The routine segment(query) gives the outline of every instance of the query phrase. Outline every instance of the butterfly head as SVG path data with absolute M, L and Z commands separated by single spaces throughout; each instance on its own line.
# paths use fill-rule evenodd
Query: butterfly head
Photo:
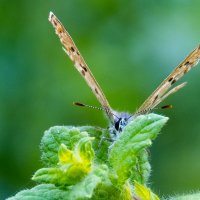
M 115 137 L 118 135 L 119 135 L 120 131 L 121 133 L 125 127 L 130 121 L 131 120 L 132 120 L 133 115 L 131 115 L 128 113 L 123 113 L 125 112 L 119 113 L 115 113 L 117 112 L 113 113 L 114 119 L 114 124 L 112 124 L 111 129 L 110 131 L 112 136 Z

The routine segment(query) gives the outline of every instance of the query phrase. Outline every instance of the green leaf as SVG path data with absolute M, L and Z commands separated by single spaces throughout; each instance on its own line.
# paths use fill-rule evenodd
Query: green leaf
M 138 168 L 144 171 L 140 174 L 142 174 L 143 178 L 138 179 L 137 181 L 146 180 L 149 175 L 149 165 L 146 163 L 146 167 L 141 166 L 140 162 L 144 163 L 147 161 L 146 154 L 142 153 L 145 149 L 151 145 L 151 141 L 156 138 L 161 129 L 169 118 L 154 114 L 149 114 L 147 115 L 143 115 L 139 116 L 127 125 L 119 137 L 110 148 L 109 162 L 114 169 L 117 174 L 119 178 L 119 183 L 122 184 L 131 176 L 136 178 L 133 180 L 137 180 Z
M 108 130 L 91 127 L 54 127 L 46 131 L 41 143 L 42 159 L 47 167 L 40 169 L 34 175 L 32 179 L 40 183 L 45 183 L 31 189 L 20 192 L 15 196 L 10 200 L 44 199 L 79 200 L 83 199 L 104 200 L 108 199 L 113 200 L 119 199 L 132 200 L 133 196 L 133 189 L 134 181 L 137 180 L 141 183 L 145 183 L 149 177 L 150 169 L 146 148 L 150 146 L 151 142 L 158 134 L 160 130 L 168 118 L 153 114 L 143 116 L 139 116 L 126 126 L 118 139 L 111 146 L 107 139 L 99 146 L 102 136 L 109 137 Z M 156 200 L 157 196 L 152 193 L 149 189 L 141 185 L 136 185 L 138 189 L 136 193 L 142 197 L 148 193 L 153 199 L 151 200 Z M 94 159 L 94 149 L 96 154 Z M 92 137 L 96 137 L 94 141 Z
M 106 184 L 110 186 L 111 184 L 111 183 L 108 178 L 108 170 L 106 166 L 102 166 L 102 167 L 95 168 L 92 172 L 87 175 L 81 182 L 71 187 L 70 193 L 69 194 L 69 198 L 70 200 L 72 199 L 76 200 L 77 199 L 85 199 L 93 197 L 95 190 L 99 184 Z
M 105 138 L 110 138 L 109 129 L 104 129 L 97 127 L 88 126 L 84 126 L 82 127 L 78 127 L 82 133 L 82 131 L 86 131 L 91 137 L 95 137 L 95 138 L 92 143 L 94 151 L 95 151 L 95 162 L 101 164 L 107 164 L 108 160 L 108 149 L 110 145 L 110 143 L 108 139 L 102 139 Z
M 90 126 L 77 127 L 67 126 L 54 126 L 56 127 L 51 127 L 49 130 L 45 131 L 43 138 L 42 138 L 40 147 L 42 155 L 41 154 L 41 159 L 44 164 L 44 166 L 49 167 L 56 166 L 58 162 L 58 158 L 57 153 L 59 149 L 61 144 L 65 144 L 69 150 L 73 150 L 75 145 L 81 138 L 89 136 L 88 135 L 88 133 L 91 137 L 95 137 L 95 139 L 93 142 L 93 147 L 96 152 L 96 162 L 103 163 L 107 162 L 107 150 L 110 143 L 106 140 L 104 140 L 99 148 L 100 141 L 102 137 L 102 136 L 109 137 L 109 134 L 107 129 L 98 128 Z
M 79 140 L 79 141 L 75 146 L 73 151 L 69 150 L 64 144 L 61 144 L 58 154 L 59 160 L 59 165 L 53 168 L 43 168 L 38 170 L 34 175 L 32 179 L 40 183 L 53 183 L 61 186 L 72 185 L 80 181 L 85 175 L 91 171 L 91 168 L 94 157 L 94 150 L 93 152 L 91 141 L 94 138 L 88 137 L 84 137 Z
M 35 187 L 31 189 L 22 191 L 17 194 L 13 197 L 9 198 L 9 200 L 63 200 L 68 200 L 93 199 L 100 199 L 98 198 L 103 196 L 99 193 L 101 188 L 104 187 L 104 192 L 106 192 L 106 187 L 108 193 L 111 192 L 110 188 L 114 188 L 112 190 L 115 194 L 119 195 L 119 191 L 116 190 L 113 186 L 109 179 L 108 170 L 107 166 L 105 164 L 104 166 L 100 166 L 94 169 L 78 183 L 74 185 L 61 189 L 61 188 L 52 184 L 42 184 Z M 106 200 L 109 198 L 105 197 L 107 198 L 101 198 L 102 200 Z M 99 185 L 101 185 L 99 189 L 97 189 Z M 114 196 L 112 193 L 109 194 Z M 116 195 L 115 198 L 116 200 Z
M 131 173 L 131 177 L 130 177 L 132 182 L 134 182 L 136 180 L 142 184 L 143 184 L 147 183 L 150 175 L 151 170 L 151 166 L 149 162 L 148 157 L 149 154 L 146 149 L 145 149 L 141 151 L 138 155 L 136 159 L 136 165 L 132 167 L 134 168 L 131 170 L 135 172 L 133 173 Z
M 192 194 L 187 194 L 178 196 L 178 195 L 173 197 L 165 198 L 165 200 L 199 200 L 200 198 L 200 192 Z
M 135 194 L 138 199 L 139 196 L 139 199 L 144 200 L 159 200 L 159 197 L 155 194 L 148 188 L 142 185 L 137 182 L 135 182 Z
M 42 155 L 41 154 L 41 159 L 46 167 L 52 166 L 56 166 L 59 160 L 58 159 L 58 154 L 57 154 L 61 144 L 65 144 L 69 150 L 75 149 L 74 148 L 74 147 L 79 140 L 84 137 L 88 137 L 88 136 L 87 132 L 82 132 L 77 128 L 70 126 L 55 126 L 46 131 L 45 132 L 43 138 L 42 138 L 40 147 Z
M 68 197 L 68 192 L 60 189 L 55 186 L 56 185 L 50 184 L 42 184 L 30 189 L 24 190 L 18 193 L 14 196 L 7 199 L 8 200 L 69 200 Z
M 109 168 L 105 165 L 101 165 L 100 167 L 99 164 L 97 168 L 96 166 L 93 173 L 97 176 L 100 177 L 101 177 L 101 181 L 97 186 L 95 189 L 91 199 L 94 200 L 114 200 L 119 199 L 128 200 L 132 200 L 132 196 L 131 185 L 130 187 L 129 183 L 125 184 L 120 188 L 115 186 L 111 181 L 110 177 L 111 173 Z M 92 183 L 92 180 L 91 181 Z

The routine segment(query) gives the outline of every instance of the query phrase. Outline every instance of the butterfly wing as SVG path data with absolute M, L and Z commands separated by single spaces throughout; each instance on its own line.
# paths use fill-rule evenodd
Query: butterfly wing
M 185 86 L 186 83 L 181 84 L 169 90 L 176 81 L 177 81 L 184 75 L 188 72 L 190 71 L 190 69 L 198 64 L 200 57 L 200 45 L 188 55 L 183 62 L 178 65 L 172 72 L 158 87 L 147 99 L 137 111 L 136 114 L 139 113 L 145 113 L 151 110 L 167 97 L 172 94 L 176 92 L 180 89 Z
M 101 105 L 105 110 L 108 117 L 113 124 L 113 117 L 112 110 L 101 88 L 98 83 L 95 79 L 92 73 L 81 55 L 79 51 L 68 32 L 66 31 L 64 27 L 55 15 L 51 12 L 50 12 L 49 16 L 49 20 L 52 24 L 55 29 L 56 34 L 57 34 L 60 39 L 61 42 L 64 47 L 63 48 L 66 53 L 70 58 L 73 62 L 75 67 L 79 72 L 85 80 L 100 103 Z

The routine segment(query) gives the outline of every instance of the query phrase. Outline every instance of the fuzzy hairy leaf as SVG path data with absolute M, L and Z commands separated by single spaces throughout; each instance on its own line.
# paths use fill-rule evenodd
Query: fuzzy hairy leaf
M 52 184 L 40 184 L 42 185 L 37 185 L 37 186 L 30 189 L 24 190 L 18 193 L 14 196 L 7 199 L 8 200 L 68 200 L 67 195 L 68 197 L 68 192 L 60 189 L 54 185 Z
M 92 199 L 99 199 L 99 190 L 95 190 L 100 184 L 100 187 L 109 188 L 109 189 L 112 187 L 112 183 L 110 182 L 108 173 L 108 169 L 105 165 L 100 167 L 96 168 L 92 171 L 83 179 L 78 183 L 69 187 L 62 188 L 54 185 L 52 184 L 42 184 L 28 190 L 24 190 L 18 193 L 13 197 L 12 197 L 7 200 L 71 200 L 90 199 L 93 195 L 96 196 Z M 107 191 L 109 195 L 112 195 L 112 193 L 109 194 L 110 191 L 115 191 L 113 187 L 113 190 L 108 190 Z M 101 198 L 105 200 L 108 198 Z M 118 192 L 117 195 L 119 195 Z
M 95 139 L 93 142 L 93 147 L 96 152 L 97 152 L 96 157 L 97 162 L 105 163 L 107 159 L 107 149 L 109 145 L 109 142 L 105 140 L 102 144 L 100 150 L 98 147 L 99 143 L 101 139 L 102 135 L 105 135 L 107 138 L 109 133 L 107 129 L 103 129 L 90 126 L 77 127 L 69 126 L 55 126 L 48 129 L 50 130 L 45 131 L 43 138 L 42 138 L 40 147 L 42 155 L 41 154 L 41 159 L 44 164 L 44 166 L 48 167 L 51 166 L 56 166 L 58 162 L 58 158 L 57 153 L 61 144 L 65 144 L 66 145 L 68 149 L 72 150 L 77 142 L 82 138 L 88 136 L 88 133 L 91 137 L 95 137 Z
M 110 142 L 106 139 L 101 139 L 104 138 L 110 138 L 109 130 L 108 129 L 104 129 L 97 127 L 87 126 L 83 126 L 81 127 L 77 127 L 79 128 L 81 132 L 86 131 L 91 137 L 95 137 L 95 138 L 92 143 L 93 144 L 93 148 L 95 152 L 95 162 L 101 164 L 107 164 L 108 156 L 108 147 L 110 146 Z
M 82 138 L 88 136 L 87 132 L 83 131 L 82 132 L 77 128 L 70 126 L 55 126 L 46 131 L 45 132 L 43 138 L 42 138 L 40 147 L 42 155 L 41 154 L 41 159 L 46 167 L 51 166 L 56 166 L 59 160 L 58 161 L 58 156 L 57 154 L 61 144 L 65 144 L 67 147 L 67 148 L 71 150 L 74 149 L 75 144 Z
M 103 166 L 96 168 L 83 179 L 83 181 L 82 181 L 77 184 L 73 186 L 72 186 L 71 190 L 69 194 L 69 200 L 75 199 L 73 200 L 80 199 L 88 199 L 94 196 L 95 194 L 95 190 L 98 186 L 99 184 L 101 185 L 105 185 L 106 187 L 111 185 L 111 183 L 109 180 L 108 172 L 108 168 L 106 166 Z
M 91 170 L 91 166 L 94 158 L 94 150 L 93 152 L 91 141 L 94 138 L 88 137 L 82 137 L 75 146 L 73 151 L 69 150 L 64 144 L 61 144 L 58 154 L 59 159 L 59 163 L 56 167 L 50 168 L 43 168 L 38 170 L 34 175 L 32 179 L 40 183 L 53 183 L 53 184 L 65 186 L 66 185 L 72 185 L 78 182 Z
M 33 176 L 33 180 L 43 184 L 37 186 L 31 189 L 20 192 L 8 200 L 22 200 L 33 199 L 41 200 L 45 199 L 50 200 L 58 199 L 69 200 L 83 200 L 89 199 L 98 200 L 100 199 L 105 200 L 109 199 L 114 200 L 118 199 L 133 200 L 133 191 L 135 180 L 141 183 L 145 183 L 149 177 L 150 167 L 148 160 L 148 155 L 146 148 L 150 146 L 152 141 L 158 134 L 160 130 L 168 118 L 153 114 L 143 116 L 139 116 L 126 126 L 117 141 L 112 144 L 107 140 L 103 141 L 99 147 L 102 136 L 108 138 L 108 130 L 91 127 L 69 127 L 59 126 L 51 128 L 45 133 L 41 143 L 42 159 L 46 167 L 38 170 Z M 146 195 L 148 188 L 141 189 L 141 185 L 140 190 L 135 187 L 135 191 L 140 191 L 140 195 Z M 96 137 L 93 141 L 91 137 Z
M 200 192 L 196 193 L 187 194 L 178 196 L 178 195 L 173 197 L 165 198 L 165 200 L 199 200 L 200 198 Z
M 145 161 L 145 163 L 147 159 L 145 154 L 140 153 L 145 149 L 151 145 L 152 141 L 159 133 L 161 129 L 169 118 L 154 114 L 149 114 L 147 115 L 143 115 L 139 116 L 127 125 L 119 137 L 110 148 L 109 161 L 112 166 L 116 172 L 119 178 L 119 183 L 123 184 L 130 176 L 134 177 L 134 180 L 141 181 L 136 179 L 138 174 L 138 167 L 142 170 L 147 170 L 140 173 L 144 176 L 142 179 L 147 179 L 149 171 L 149 167 L 146 163 L 146 167 L 140 166 L 140 161 Z
M 131 177 L 130 178 L 133 183 L 136 180 L 142 184 L 146 184 L 148 181 L 150 175 L 151 169 L 151 168 L 148 158 L 149 154 L 146 149 L 145 149 L 141 151 L 138 155 L 136 159 L 136 165 L 132 167 L 134 168 L 131 170 L 135 172 L 133 173 L 131 173 Z

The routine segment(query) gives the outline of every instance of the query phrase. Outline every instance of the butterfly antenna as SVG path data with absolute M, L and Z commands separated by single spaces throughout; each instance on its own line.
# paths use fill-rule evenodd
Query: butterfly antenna
M 141 110 L 141 111 L 135 113 L 135 115 L 140 115 L 148 113 L 153 110 L 162 109 L 170 109 L 174 107 L 171 105 L 163 105 L 165 106 L 157 107 L 156 107 L 152 109 Z M 130 117 L 131 117 L 131 116 L 130 115 Z
M 166 105 L 159 108 L 162 109 L 170 109 L 174 107 L 171 105 Z
M 93 106 L 85 104 L 78 102 L 73 102 L 74 105 L 82 107 L 86 107 L 95 109 L 100 110 L 106 110 L 100 107 Z
M 107 111 L 106 108 L 98 107 L 85 104 L 78 102 L 73 102 L 74 105 L 82 107 L 86 107 L 96 109 L 102 111 Z M 112 115 L 119 119 L 119 117 L 117 117 L 113 112 Z

